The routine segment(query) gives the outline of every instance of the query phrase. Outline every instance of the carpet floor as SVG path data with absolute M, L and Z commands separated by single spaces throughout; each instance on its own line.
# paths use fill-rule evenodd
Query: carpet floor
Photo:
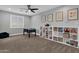
M 31 36 L 29 39 L 27 35 L 19 35 L 17 36 L 13 36 L 8 38 L 2 39 L 0 39 L 0 53 L 78 53 L 79 51 L 79 49 L 78 48 L 74 48 L 66 45 L 51 41 L 41 38 L 38 36 L 34 37 L 36 36 L 32 35 Z

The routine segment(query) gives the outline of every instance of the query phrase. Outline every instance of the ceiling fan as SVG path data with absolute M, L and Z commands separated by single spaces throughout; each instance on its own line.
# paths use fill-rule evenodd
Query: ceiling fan
M 34 14 L 35 12 L 35 10 L 40 10 L 37 8 L 31 8 L 31 5 L 27 5 L 27 9 L 23 8 L 20 9 L 24 9 L 26 13 L 29 11 L 33 12 Z

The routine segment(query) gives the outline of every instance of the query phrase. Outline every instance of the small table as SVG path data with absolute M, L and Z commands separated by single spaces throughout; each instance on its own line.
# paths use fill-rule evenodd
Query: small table
M 29 39 L 30 37 L 30 33 L 35 32 L 35 37 L 36 35 L 36 29 L 31 28 L 29 29 L 25 29 L 23 30 L 23 34 L 24 36 L 26 31 L 28 34 Z

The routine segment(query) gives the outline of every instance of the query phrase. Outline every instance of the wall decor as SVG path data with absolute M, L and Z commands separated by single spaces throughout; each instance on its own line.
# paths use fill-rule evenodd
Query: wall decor
M 68 20 L 77 20 L 78 18 L 78 8 L 76 8 L 68 10 Z
M 51 22 L 53 21 L 53 15 L 51 14 L 52 15 L 48 15 L 47 18 L 48 21 Z
M 42 16 L 41 19 L 42 22 L 45 22 L 46 20 L 46 16 Z
M 57 11 L 56 14 L 55 19 L 58 21 L 62 21 L 63 19 L 63 11 Z

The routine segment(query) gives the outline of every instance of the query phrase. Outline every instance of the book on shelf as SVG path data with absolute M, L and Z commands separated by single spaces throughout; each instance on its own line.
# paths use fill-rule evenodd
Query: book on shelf
M 63 38 L 59 37 L 58 36 L 58 41 L 61 42 L 63 42 Z
M 64 34 L 63 32 L 63 37 L 66 38 L 70 38 L 70 33 L 66 32 Z
M 52 30 L 52 27 L 50 27 L 50 30 Z
M 57 37 L 53 37 L 53 40 L 57 41 Z
M 78 33 L 78 29 L 76 28 L 71 28 L 71 31 L 69 32 L 74 33 Z
M 59 35 L 57 36 L 62 36 L 63 38 L 63 33 L 61 32 L 56 33 Z
M 49 31 L 49 34 L 52 34 L 52 31 Z
M 68 40 L 70 41 L 66 41 L 66 43 L 72 46 L 77 47 L 78 46 L 78 42 L 73 40 Z
M 52 39 L 52 37 L 49 37 L 49 39 Z
M 63 28 L 61 27 L 59 27 L 58 30 L 58 32 L 63 32 Z
M 64 28 L 64 32 L 70 32 L 70 28 Z
M 77 47 L 78 46 L 78 42 L 76 41 L 70 40 L 70 45 Z
M 77 37 L 77 35 L 73 35 L 72 33 L 70 36 L 71 39 L 75 40 L 79 39 Z

